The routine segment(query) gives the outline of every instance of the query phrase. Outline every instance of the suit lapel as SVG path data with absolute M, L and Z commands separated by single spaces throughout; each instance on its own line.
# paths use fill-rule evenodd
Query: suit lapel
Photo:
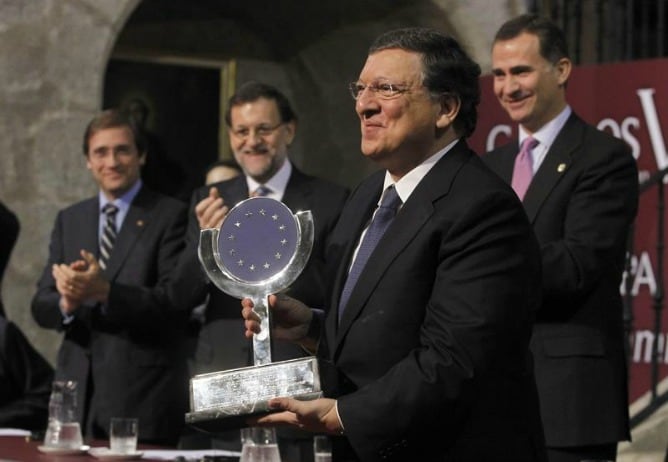
M 99 229 L 100 211 L 99 198 L 96 197 L 89 200 L 82 210 L 79 223 L 85 223 L 88 225 L 80 227 L 78 232 L 82 233 L 70 241 L 77 247 L 74 251 L 75 255 L 79 258 L 79 254 L 81 249 L 87 250 L 99 258 Z
M 512 184 L 512 180 L 515 158 L 518 152 L 516 143 L 508 143 L 498 149 L 498 153 L 493 154 L 499 158 L 497 174 L 505 181 L 509 184 Z
M 371 217 L 382 192 L 384 173 L 380 171 L 360 186 L 358 190 L 352 194 L 356 197 L 348 203 L 340 218 L 339 226 L 345 226 L 342 231 L 345 235 L 350 236 L 337 269 L 330 299 L 330 307 L 325 326 L 327 339 L 336 339 L 337 346 L 340 341 L 337 337 L 337 331 L 339 331 L 338 308 L 341 292 L 345 283 L 354 251 L 358 243 L 358 239 Z M 351 307 L 351 298 L 347 307 Z M 348 325 L 349 321 L 344 322 Z M 342 318 L 342 326 L 344 321 Z
M 219 193 L 225 202 L 225 203 L 230 209 L 240 202 L 249 198 L 249 193 L 246 179 L 244 175 L 240 175 L 231 181 L 228 187 L 223 190 L 220 186 L 218 187 Z
M 573 113 L 555 139 L 546 156 L 531 182 L 523 201 L 524 207 L 529 218 L 532 223 L 545 200 L 563 175 L 571 166 L 573 153 L 581 143 L 583 129 L 579 118 Z
M 287 206 L 295 213 L 299 211 L 311 209 L 311 202 L 312 190 L 307 180 L 306 182 L 306 176 L 302 173 L 293 165 L 291 174 L 286 187 L 282 200 L 283 203 Z
M 383 175 L 378 175 L 365 187 L 365 191 L 359 192 L 360 200 L 355 202 L 355 210 L 346 216 L 350 236 L 355 237 L 349 240 L 348 244 L 344 250 L 344 255 L 342 259 L 345 264 L 340 265 L 337 272 L 334 290 L 335 296 L 333 302 L 334 307 L 338 307 L 341 293 L 346 280 L 348 271 L 352 263 L 352 258 L 362 232 L 369 222 L 381 196 L 384 177 Z M 336 317 L 338 320 L 338 312 Z
M 131 204 L 115 242 L 109 262 L 105 273 L 110 280 L 114 279 L 125 261 L 134 245 L 141 234 L 150 221 L 152 206 L 155 202 L 155 197 L 142 187 L 141 189 Z
M 381 279 L 393 262 L 421 229 L 434 213 L 434 202 L 439 198 L 446 195 L 456 174 L 466 160 L 472 155 L 464 142 L 460 142 L 438 162 L 422 180 L 402 207 L 391 225 L 381 239 L 362 272 L 347 304 L 339 325 L 334 352 L 336 353 L 345 334 L 359 314 Z M 382 177 L 380 185 L 375 187 L 377 194 L 373 195 L 371 206 L 375 206 L 381 193 Z M 336 293 L 339 294 L 346 274 L 340 271 Z M 364 222 L 369 219 L 371 213 L 366 213 Z M 346 258 L 347 266 L 350 262 L 350 258 Z M 348 266 L 344 269 L 347 273 Z

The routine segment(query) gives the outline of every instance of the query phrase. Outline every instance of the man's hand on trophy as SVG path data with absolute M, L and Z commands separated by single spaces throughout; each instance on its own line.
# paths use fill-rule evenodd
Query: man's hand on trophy
M 303 343 L 306 338 L 313 314 L 311 309 L 298 300 L 282 294 L 268 296 L 268 303 L 271 310 L 272 328 L 272 334 L 273 338 L 298 343 Z M 246 328 L 245 335 L 248 339 L 260 332 L 260 318 L 253 310 L 253 303 L 251 299 L 246 298 L 242 300 L 242 316 L 244 319 Z
M 196 217 L 197 217 L 200 229 L 216 228 L 220 228 L 223 220 L 229 210 L 220 196 L 217 188 L 211 187 L 209 191 L 209 195 L 198 203 L 195 208 Z
M 325 433 L 335 435 L 339 435 L 343 434 L 343 428 L 338 416 L 336 409 L 336 400 L 327 398 L 322 398 L 302 401 L 291 398 L 276 398 L 269 401 L 269 407 L 273 410 L 279 411 L 248 421 L 254 426 L 291 426 L 317 433 Z

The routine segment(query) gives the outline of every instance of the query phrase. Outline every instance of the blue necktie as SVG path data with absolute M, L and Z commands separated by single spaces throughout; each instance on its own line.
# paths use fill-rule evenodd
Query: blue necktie
M 359 277 L 371 254 L 384 233 L 390 225 L 396 214 L 398 209 L 402 202 L 398 195 L 394 186 L 390 186 L 385 190 L 380 204 L 374 216 L 360 245 L 356 256 L 342 291 L 339 304 L 339 321 L 347 304 L 351 293 L 356 284 Z

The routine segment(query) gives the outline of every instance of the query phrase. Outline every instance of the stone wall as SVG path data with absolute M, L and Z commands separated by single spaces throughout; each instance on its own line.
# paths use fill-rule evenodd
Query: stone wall
M 81 150 L 81 136 L 86 123 L 100 107 L 105 67 L 116 38 L 140 0 L 0 0 L 0 175 L 0 199 L 18 215 L 22 229 L 3 283 L 2 292 L 9 318 L 17 322 L 37 348 L 53 363 L 60 340 L 58 335 L 40 328 L 32 321 L 29 304 L 47 256 L 50 231 L 57 211 L 67 205 L 95 194 L 96 189 L 85 166 Z M 358 124 L 350 97 L 345 90 L 347 82 L 356 78 L 365 58 L 367 45 L 375 35 L 392 27 L 423 25 L 443 29 L 458 37 L 486 70 L 489 66 L 489 49 L 495 28 L 504 20 L 522 10 L 523 1 L 451 0 L 435 0 L 418 8 L 400 10 L 381 20 L 342 27 L 316 41 L 298 55 L 281 62 L 259 62 L 239 57 L 238 80 L 261 77 L 281 85 L 292 98 L 300 114 L 300 132 L 294 151 L 296 163 L 309 172 L 352 185 L 374 168 L 359 155 Z
M 58 209 L 95 193 L 95 187 L 85 166 L 81 150 L 81 136 L 87 122 L 100 107 L 103 72 L 116 35 L 138 0 L 99 1 L 95 0 L 0 0 L 0 7 L 0 154 L 0 199 L 18 215 L 21 225 L 21 232 L 3 283 L 2 294 L 9 318 L 14 320 L 47 358 L 53 362 L 60 339 L 57 334 L 38 328 L 30 314 L 30 302 L 38 278 L 45 264 L 51 228 Z

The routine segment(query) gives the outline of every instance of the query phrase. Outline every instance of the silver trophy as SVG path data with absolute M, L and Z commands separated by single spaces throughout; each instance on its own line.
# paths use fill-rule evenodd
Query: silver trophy
M 270 320 L 267 296 L 285 289 L 294 282 L 306 265 L 312 249 L 314 234 L 312 213 L 308 210 L 294 214 L 280 201 L 264 197 L 257 197 L 242 201 L 230 210 L 219 230 L 215 228 L 201 230 L 198 254 L 201 263 L 210 280 L 221 290 L 235 298 L 252 298 L 255 311 L 261 320 L 261 332 L 253 337 L 254 366 L 197 375 L 190 379 L 190 402 L 191 412 L 186 414 L 186 422 L 208 431 L 215 431 L 244 426 L 246 416 L 269 412 L 268 401 L 275 397 L 291 397 L 299 399 L 313 399 L 321 395 L 317 361 L 314 356 L 272 363 Z

